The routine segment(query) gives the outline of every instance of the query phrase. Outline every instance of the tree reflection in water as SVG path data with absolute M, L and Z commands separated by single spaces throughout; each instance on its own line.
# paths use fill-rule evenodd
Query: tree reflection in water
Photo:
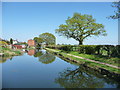
M 40 62 L 45 63 L 43 64 L 48 64 L 53 62 L 54 60 L 55 62 L 55 56 L 50 53 L 49 53 L 45 51 L 40 50 L 36 50 L 35 55 L 34 53 L 34 57 L 38 57 Z
M 53 62 L 54 60 L 55 62 L 55 56 L 47 52 L 46 53 L 39 57 L 39 61 L 45 64 L 48 64 Z
M 34 57 L 39 57 L 43 55 L 42 51 L 38 51 L 40 52 L 36 52 L 34 55 Z
M 104 86 L 104 81 L 103 80 L 96 77 L 94 75 L 88 74 L 84 72 L 83 72 L 82 68 L 78 68 L 74 70 L 72 70 L 68 68 L 62 72 L 59 73 L 59 77 L 55 79 L 55 82 L 60 84 L 62 87 L 67 88 L 103 88 Z
M 5 57 L 0 56 L 0 63 L 4 63 L 8 60 L 10 60 L 8 59 L 12 60 L 13 56 L 9 56 Z

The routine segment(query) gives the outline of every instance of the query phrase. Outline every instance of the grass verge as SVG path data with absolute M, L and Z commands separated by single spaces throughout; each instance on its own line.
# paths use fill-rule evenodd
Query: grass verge
M 120 74 L 120 70 L 112 67 L 101 64 L 96 63 L 82 59 L 67 55 L 66 52 L 64 52 L 60 50 L 46 48 L 46 50 L 58 53 L 58 54 L 62 54 L 63 56 L 67 58 L 68 57 L 71 59 L 76 60 L 81 62 L 79 63 L 84 63 L 88 66 L 93 68 L 96 69 L 102 68 L 108 70 L 108 71 Z M 76 52 L 69 52 L 69 54 L 70 54 L 82 57 L 95 60 L 98 61 L 102 62 L 102 59 L 103 61 L 104 62 L 110 64 L 111 64 L 111 62 L 108 62 L 108 60 L 112 60 L 113 59 L 109 59 L 105 61 L 106 60 L 103 60 L 105 58 L 102 58 L 98 57 L 97 59 L 94 57 L 97 57 L 93 55 L 89 55 L 85 54 L 87 55 L 83 54 L 80 54 Z M 117 61 L 116 63 L 113 64 L 113 62 L 112 65 L 118 65 Z M 120 60 L 118 58 L 114 60 Z M 84 55 L 85 55 L 85 56 L 84 57 Z M 100 60 L 98 60 L 98 59 L 99 59 Z

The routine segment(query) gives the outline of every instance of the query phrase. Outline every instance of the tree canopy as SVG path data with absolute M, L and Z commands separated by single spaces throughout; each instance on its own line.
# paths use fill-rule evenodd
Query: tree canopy
M 10 38 L 10 44 L 13 44 L 13 40 L 14 39 Z
M 74 13 L 73 17 L 68 17 L 67 21 L 66 19 L 66 24 L 61 24 L 58 29 L 55 30 L 57 34 L 58 33 L 60 36 L 64 36 L 68 38 L 72 38 L 78 41 L 79 41 L 79 45 L 82 45 L 85 38 L 86 39 L 88 37 L 90 37 L 94 35 L 96 36 L 101 35 L 105 36 L 106 35 L 107 35 L 105 30 L 104 29 L 104 25 L 96 23 L 96 21 L 97 20 L 93 19 L 92 15 L 88 15 L 86 14 L 82 15 L 78 13 Z
M 36 44 L 36 47 L 41 47 L 41 43 L 43 42 L 42 38 L 36 37 L 34 37 L 34 40 Z
M 49 44 L 52 45 L 56 43 L 56 38 L 53 34 L 49 33 L 45 32 L 47 33 L 40 34 L 39 37 L 40 38 L 44 41 L 42 42 L 45 42 L 48 46 Z
M 113 7 L 114 7 L 118 10 L 114 11 L 115 13 L 116 14 L 109 17 L 110 18 L 115 19 L 119 19 L 120 17 L 120 0 L 117 2 L 113 2 L 112 8 Z

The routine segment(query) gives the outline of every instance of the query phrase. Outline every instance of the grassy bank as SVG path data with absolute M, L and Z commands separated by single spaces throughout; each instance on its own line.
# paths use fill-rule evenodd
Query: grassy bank
M 5 57 L 9 56 L 13 56 L 22 55 L 23 53 L 23 52 L 17 49 L 13 49 L 2 47 L 0 45 L 0 50 L 1 56 Z
M 69 54 L 71 54 L 82 57 L 90 59 L 97 61 L 106 63 L 117 66 L 120 66 L 120 58 L 109 57 L 105 57 L 104 55 L 104 57 L 99 55 L 92 55 L 84 54 L 80 54 L 77 52 L 69 52 Z
M 120 74 L 120 70 L 112 67 L 107 66 L 102 64 L 91 62 L 90 61 L 78 58 L 68 55 L 66 55 L 69 53 L 60 50 L 46 48 L 48 51 L 55 52 L 59 54 L 62 54 L 64 57 L 69 58 L 73 60 L 79 61 L 77 62 L 80 63 L 88 65 L 87 66 L 92 68 L 100 70 L 98 69 L 102 68 L 111 72 L 117 73 Z M 119 58 L 112 58 L 102 57 L 102 58 L 98 56 L 98 57 L 93 55 L 81 54 L 80 54 L 76 52 L 68 52 L 70 53 L 69 54 L 78 56 L 90 59 L 95 60 L 100 62 L 104 62 L 109 64 L 118 66 L 118 64 Z

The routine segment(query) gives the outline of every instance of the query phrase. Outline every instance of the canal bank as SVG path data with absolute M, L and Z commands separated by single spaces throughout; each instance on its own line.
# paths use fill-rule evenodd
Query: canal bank
M 113 79 L 104 74 L 103 75 L 93 69 L 84 66 L 84 65 L 68 61 L 67 61 L 63 58 L 55 55 L 45 50 L 35 50 L 36 52 L 32 55 L 25 53 L 21 56 L 15 56 L 12 60 L 8 59 L 3 65 L 2 63 L 3 79 L 3 88 L 120 88 L 119 78 Z
M 60 57 L 69 62 L 69 61 L 72 62 L 76 63 L 85 67 L 90 68 L 88 69 L 93 69 L 93 70 L 98 72 L 104 75 L 105 76 L 109 76 L 111 78 L 115 79 L 120 78 L 120 71 L 119 73 L 120 70 L 118 66 L 118 69 L 115 65 L 115 67 L 112 65 L 107 64 L 103 63 L 99 62 L 101 63 L 97 62 L 97 64 L 94 60 L 90 61 L 88 60 L 90 59 L 86 59 L 86 60 L 83 58 L 75 57 L 75 55 L 73 55 L 61 52 L 60 50 L 56 50 L 47 48 L 45 48 L 46 50 L 58 56 L 59 57 Z M 92 62 L 93 61 L 95 62 Z M 108 65 L 110 66 L 107 66 Z M 114 67 L 111 67 L 112 66 Z
M 9 47 L 1 47 L 0 45 L 0 63 L 2 63 L 6 62 L 6 60 L 10 59 L 11 60 L 14 56 L 18 56 L 23 55 L 24 52 L 22 50 L 7 48 Z
M 24 52 L 20 49 L 15 49 L 8 47 L 4 47 L 0 46 L 0 55 L 1 57 L 14 56 L 22 55 L 23 53 Z

